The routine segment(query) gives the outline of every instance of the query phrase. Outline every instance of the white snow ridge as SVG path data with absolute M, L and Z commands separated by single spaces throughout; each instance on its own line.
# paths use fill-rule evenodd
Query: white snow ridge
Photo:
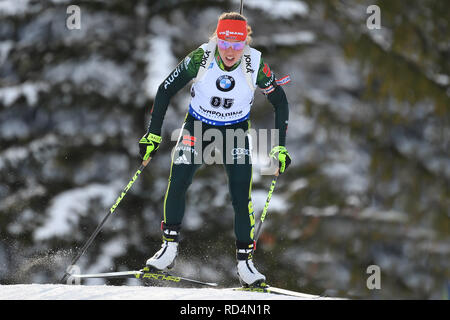
M 128 286 L 86 285 L 39 284 L 20 284 L 16 285 L 0 285 L 0 300 L 312 300 L 335 299 L 305 294 L 304 297 L 298 297 L 265 293 L 235 291 L 231 289 L 199 288 L 176 288 L 160 287 Z

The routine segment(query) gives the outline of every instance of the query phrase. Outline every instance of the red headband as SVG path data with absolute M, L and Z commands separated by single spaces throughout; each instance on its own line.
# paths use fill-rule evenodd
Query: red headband
M 245 41 L 247 36 L 247 25 L 246 21 L 238 20 L 225 19 L 219 21 L 217 27 L 217 38 L 224 40 L 232 40 Z

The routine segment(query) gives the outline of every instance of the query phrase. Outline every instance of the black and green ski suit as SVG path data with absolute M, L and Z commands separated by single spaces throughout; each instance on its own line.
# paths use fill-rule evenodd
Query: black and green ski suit
M 173 153 L 167 190 L 165 195 L 163 220 L 165 225 L 181 225 L 185 209 L 185 196 L 195 172 L 201 165 L 202 161 L 198 159 L 214 140 L 208 141 L 202 141 L 201 147 L 197 146 L 198 141 L 202 139 L 204 132 L 209 129 L 217 129 L 225 136 L 225 129 L 241 130 L 246 131 L 250 128 L 250 119 L 229 125 L 216 126 L 199 121 L 188 112 L 184 120 L 183 129 Z M 252 167 L 249 154 L 249 143 L 248 136 L 243 144 L 235 139 L 230 143 L 227 139 L 223 139 L 222 152 L 223 157 L 234 149 L 235 160 L 231 161 L 222 160 L 227 174 L 229 189 L 235 214 L 234 227 L 237 242 L 251 246 L 253 242 L 255 219 L 251 200 L 252 178 Z M 160 135 L 164 117 L 170 100 L 177 92 L 197 76 L 204 52 L 203 48 L 198 48 L 183 59 L 164 81 L 159 86 L 151 113 L 151 119 L 148 130 L 152 134 Z M 279 145 L 284 147 L 285 143 L 289 112 L 287 99 L 283 89 L 276 84 L 274 74 L 261 58 L 256 83 L 259 88 L 263 89 L 275 87 L 266 96 L 275 109 L 275 128 L 279 130 Z M 215 55 L 216 62 L 224 73 L 238 67 L 240 61 L 230 69 L 226 69 L 216 48 Z M 201 130 L 194 131 L 195 124 L 201 124 Z

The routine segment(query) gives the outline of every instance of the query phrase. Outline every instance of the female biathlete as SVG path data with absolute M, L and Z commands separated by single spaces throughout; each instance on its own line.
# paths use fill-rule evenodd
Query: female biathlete
M 248 135 L 239 145 L 238 139 L 226 139 L 226 129 L 245 133 L 250 127 L 249 116 L 254 97 L 254 91 L 256 87 L 260 88 L 274 107 L 275 115 L 275 128 L 279 130 L 279 143 L 270 153 L 279 160 L 279 173 L 283 173 L 292 161 L 285 145 L 289 111 L 287 98 L 280 85 L 290 81 L 286 78 L 277 80 L 267 64 L 263 62 L 260 52 L 249 46 L 252 31 L 245 17 L 237 12 L 223 13 L 219 18 L 216 30 L 210 40 L 188 55 L 159 86 L 151 113 L 151 120 L 147 132 L 139 141 L 140 153 L 143 160 L 147 161 L 155 155 L 161 142 L 161 130 L 165 114 L 171 97 L 192 80 L 194 80 L 191 90 L 192 97 L 172 159 L 169 179 L 164 201 L 163 220 L 161 224 L 163 242 L 160 250 L 145 262 L 148 267 L 160 270 L 169 269 L 173 266 L 178 252 L 179 234 L 185 209 L 185 195 L 195 172 L 202 164 L 201 156 L 206 147 L 214 141 L 202 141 L 203 134 L 209 129 L 219 130 L 222 134 L 221 151 L 228 180 L 229 189 L 235 214 L 234 225 L 236 244 L 237 272 L 242 284 L 252 286 L 265 282 L 265 277 L 253 265 L 254 233 L 255 219 L 251 201 L 252 167 L 250 156 Z M 201 130 L 194 130 L 194 126 L 201 124 Z

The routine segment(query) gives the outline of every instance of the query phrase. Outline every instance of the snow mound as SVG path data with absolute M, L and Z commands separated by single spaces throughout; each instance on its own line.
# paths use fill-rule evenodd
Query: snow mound
M 0 300 L 290 300 L 333 299 L 329 298 L 310 295 L 305 294 L 304 297 L 297 297 L 265 293 L 232 291 L 232 289 L 196 288 L 178 288 L 156 287 L 128 286 L 118 286 L 96 285 L 89 286 L 81 285 L 43 284 L 21 284 L 17 285 L 0 285 Z

